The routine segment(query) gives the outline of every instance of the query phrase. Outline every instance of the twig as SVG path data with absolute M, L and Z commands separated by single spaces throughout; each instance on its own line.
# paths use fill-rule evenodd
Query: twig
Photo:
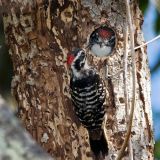
M 155 41 L 160 38 L 160 35 L 157 36 L 149 41 L 141 45 L 134 48 L 134 50 L 138 49 L 146 45 Z M 129 51 L 131 51 L 130 49 Z
M 126 118 L 127 123 L 129 120 L 129 110 L 130 106 L 129 108 L 128 97 L 128 85 L 127 81 L 128 65 L 128 51 L 127 47 L 128 41 L 128 27 L 127 25 L 126 30 L 124 27 L 124 32 L 123 30 L 125 40 L 124 41 L 124 62 L 123 62 L 124 64 L 123 69 L 124 89 L 125 102 Z M 130 138 L 129 142 L 129 146 L 128 144 L 129 150 L 129 154 L 130 160 L 133 160 L 133 152 L 131 140 Z
M 131 133 L 133 118 L 134 110 L 135 106 L 136 90 L 136 69 L 135 58 L 134 41 L 134 36 L 133 31 L 132 20 L 130 10 L 129 1 L 127 0 L 125 0 L 126 10 L 128 22 L 129 27 L 130 39 L 131 45 L 131 49 L 132 65 L 132 79 L 133 77 L 132 84 L 133 88 L 132 91 L 132 95 L 133 97 L 132 101 L 130 114 L 128 124 L 127 132 L 123 143 L 122 146 L 121 150 L 120 150 L 118 155 L 117 160 L 121 160 L 123 156 L 125 150 L 129 141 L 129 140 Z
M 124 88 L 125 102 L 125 107 L 127 120 L 128 122 L 128 114 L 129 116 L 128 109 L 129 108 L 128 101 L 128 94 L 127 89 L 128 91 L 127 82 L 127 77 L 128 65 L 127 60 L 128 62 L 128 51 L 127 47 L 128 39 L 128 26 L 124 29 L 123 34 L 124 32 L 124 39 L 125 37 L 124 42 L 124 57 L 123 66 L 124 64 L 123 69 L 123 75 L 124 79 L 123 77 L 124 81 Z

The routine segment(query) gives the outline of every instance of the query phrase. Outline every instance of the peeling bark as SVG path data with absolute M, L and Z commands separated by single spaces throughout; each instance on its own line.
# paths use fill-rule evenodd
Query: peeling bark
M 126 120 L 124 92 L 123 74 L 116 74 L 123 68 L 124 40 L 123 30 L 126 26 L 126 14 L 124 0 L 113 1 L 115 0 L 103 0 L 99 1 L 85 0 L 67 0 L 63 1 L 57 0 L 32 0 L 6 1 L 2 0 L 2 5 L 5 9 L 3 14 L 5 34 L 12 60 L 15 74 L 12 81 L 12 89 L 18 103 L 19 111 L 19 116 L 23 122 L 26 128 L 41 146 L 49 153 L 56 156 L 57 159 L 74 159 L 91 160 L 93 158 L 88 141 L 88 134 L 85 128 L 79 122 L 73 111 L 73 107 L 70 100 L 69 89 L 69 75 L 66 63 L 66 54 L 75 47 L 84 48 L 87 44 L 87 40 L 94 29 L 100 26 L 103 18 L 107 20 L 107 24 L 115 30 L 117 37 L 117 43 L 116 48 L 111 56 L 106 58 L 99 58 L 95 57 L 87 50 L 90 63 L 95 66 L 106 81 L 107 91 L 106 105 L 107 113 L 107 118 L 105 126 L 109 144 L 109 152 L 108 159 L 114 160 L 123 142 L 126 131 Z M 152 120 L 150 94 L 150 74 L 148 66 L 148 62 L 145 48 L 136 50 L 137 83 L 136 92 L 136 104 L 131 138 L 134 160 L 145 159 L 153 160 L 153 145 Z M 134 22 L 135 32 L 135 42 L 137 46 L 144 42 L 141 26 L 143 19 L 136 0 L 131 5 Z M 131 70 L 129 67 L 128 74 L 128 84 L 129 104 L 131 103 L 132 97 L 132 77 Z M 106 64 L 108 68 L 109 75 L 118 75 L 106 80 Z M 127 150 L 124 155 L 124 159 L 130 159 Z M 131 58 L 129 54 L 129 63 Z

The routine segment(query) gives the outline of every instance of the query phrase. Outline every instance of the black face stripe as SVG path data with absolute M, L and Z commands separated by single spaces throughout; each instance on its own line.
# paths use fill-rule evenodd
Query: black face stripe
M 85 54 L 86 53 L 82 50 L 79 51 L 79 52 L 75 54 L 75 59 L 73 63 L 73 66 L 75 70 L 79 71 L 84 67 L 86 59 Z

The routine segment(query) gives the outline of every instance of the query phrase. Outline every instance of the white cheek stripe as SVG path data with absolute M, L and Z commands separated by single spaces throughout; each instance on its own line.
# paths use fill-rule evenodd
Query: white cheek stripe
M 83 70 L 77 71 L 74 66 L 75 65 L 75 61 L 80 57 L 81 53 L 82 52 L 84 51 L 80 51 L 76 57 L 73 61 L 71 65 L 71 68 L 74 76 L 78 78 L 81 78 L 83 75 L 81 71 L 90 69 L 90 67 L 87 62 L 86 58 L 84 58 L 84 60 L 80 63 L 85 63 L 82 69 Z

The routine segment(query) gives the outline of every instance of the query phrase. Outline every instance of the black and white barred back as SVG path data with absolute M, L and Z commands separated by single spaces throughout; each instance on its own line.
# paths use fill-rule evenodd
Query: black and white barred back
M 71 95 L 73 103 L 75 107 L 75 111 L 80 121 L 88 130 L 92 130 L 96 129 L 101 128 L 105 113 L 104 103 L 105 99 L 105 88 L 103 80 L 100 77 L 95 71 L 96 70 L 89 69 L 91 70 L 87 70 L 88 74 L 86 77 L 79 79 L 78 79 L 75 81 L 72 77 L 71 80 L 70 84 L 71 90 Z

